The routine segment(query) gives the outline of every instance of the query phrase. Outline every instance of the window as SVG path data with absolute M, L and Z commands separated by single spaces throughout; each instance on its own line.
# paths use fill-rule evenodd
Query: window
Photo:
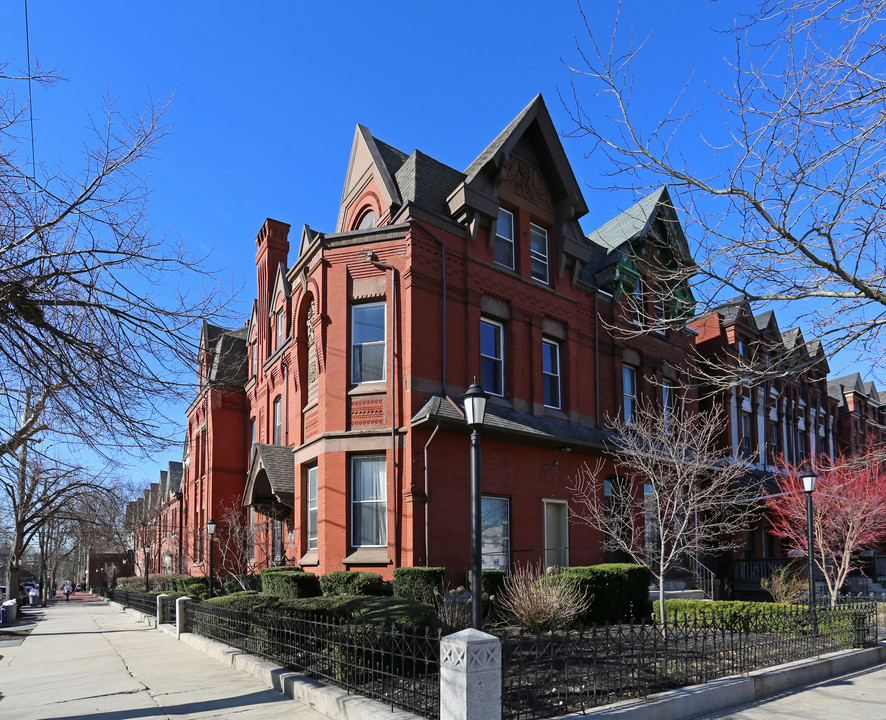
M 644 327 L 646 316 L 645 307 L 646 298 L 645 291 L 645 287 L 643 279 L 638 277 L 636 282 L 636 286 L 633 301 L 633 316 L 634 322 L 637 326 Z
M 548 235 L 547 230 L 530 222 L 530 247 L 531 269 L 531 277 L 544 283 L 549 283 L 548 258 Z
M 741 429 L 740 452 L 743 457 L 749 459 L 753 457 L 753 418 L 750 412 L 741 412 Z
M 514 225 L 513 214 L 506 210 L 499 208 L 494 249 L 494 258 L 496 263 L 510 269 L 515 269 L 514 230 Z
M 318 549 L 318 467 L 315 465 L 308 468 L 307 472 L 306 491 L 306 542 L 308 551 Z
M 796 455 L 795 462 L 800 463 L 807 457 L 807 450 L 806 433 L 798 428 L 796 435 Z
M 251 342 L 251 355 L 252 361 L 251 374 L 254 375 L 257 373 L 258 365 L 258 345 L 257 341 Z
M 351 498 L 351 547 L 383 547 L 387 545 L 386 510 L 386 460 L 384 455 L 378 456 L 356 456 L 352 458 L 351 473 L 352 477 Z
M 278 520 L 274 520 L 272 528 L 272 551 L 274 559 L 279 559 L 283 557 L 283 536 L 282 521 Z
M 385 303 L 374 303 L 353 306 L 351 335 L 352 339 L 352 382 L 356 384 L 367 382 L 384 380 L 385 376 Z
M 669 419 L 673 416 L 675 406 L 675 389 L 673 381 L 669 379 L 663 379 L 662 384 L 662 407 L 665 423 L 665 429 L 668 430 Z
M 654 573 L 658 572 L 660 553 L 660 536 L 658 524 L 659 520 L 659 500 L 655 486 L 650 483 L 644 483 L 644 535 L 646 564 Z
M 368 209 L 361 216 L 356 226 L 355 230 L 370 229 L 376 227 L 377 223 L 377 216 L 374 210 Z
M 543 368 L 544 406 L 560 409 L 561 405 L 560 374 L 560 360 L 559 345 L 552 341 L 545 340 L 542 342 Z
M 276 345 L 275 349 L 278 350 L 282 347 L 286 337 L 286 318 L 285 307 L 278 309 L 276 316 Z
M 770 454 L 773 459 L 781 450 L 780 435 L 778 422 L 774 420 L 769 420 L 767 428 L 767 432 L 768 436 L 767 440 Z
M 666 335 L 666 327 L 662 322 L 667 320 L 667 305 L 664 293 L 665 291 L 661 289 L 657 289 L 655 293 L 654 307 L 655 319 L 660 323 L 656 328 L 656 332 L 662 335 Z
M 273 420 L 274 424 L 273 435 L 273 445 L 282 445 L 282 399 L 279 395 L 274 401 L 273 408 Z
M 255 417 L 250 418 L 250 455 L 256 442 L 256 438 L 257 426 Z
M 481 523 L 482 569 L 490 569 L 507 570 L 510 566 L 510 539 L 509 498 L 483 496 L 481 500 Z
M 503 339 L 503 326 L 493 321 L 487 320 L 480 320 L 480 354 L 481 386 L 488 393 L 500 396 L 504 395 Z
M 637 390 L 636 381 L 636 369 L 630 366 L 625 365 L 623 368 L 623 404 L 624 420 L 627 424 L 633 422 L 637 400 L 636 395 Z
M 248 560 L 251 562 L 255 560 L 255 511 L 253 507 L 249 507 L 248 512 L 248 519 L 246 548 Z

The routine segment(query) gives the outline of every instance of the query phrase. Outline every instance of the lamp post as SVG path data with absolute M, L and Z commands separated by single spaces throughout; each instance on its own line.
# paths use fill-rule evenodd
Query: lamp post
M 207 522 L 207 531 L 209 535 L 209 598 L 213 598 L 213 545 L 214 535 L 216 531 L 216 523 L 211 517 Z
M 812 623 L 813 633 L 815 632 L 815 591 L 814 568 L 814 543 L 813 520 L 813 504 L 812 495 L 814 491 L 817 475 L 812 469 L 803 474 L 802 479 L 804 490 L 806 494 L 807 528 L 808 586 L 809 584 L 808 595 Z
M 486 404 L 488 397 L 476 380 L 468 389 L 463 397 L 467 424 L 471 430 L 471 549 L 472 561 L 471 565 L 472 579 L 471 587 L 472 607 L 472 627 L 479 630 L 482 628 L 482 590 L 481 575 L 482 571 L 481 520 L 482 507 L 480 442 L 479 429 L 484 424 Z

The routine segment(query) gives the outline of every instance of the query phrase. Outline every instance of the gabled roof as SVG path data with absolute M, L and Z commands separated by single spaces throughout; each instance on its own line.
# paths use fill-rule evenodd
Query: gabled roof
M 587 207 L 581 189 L 566 155 L 559 136 L 540 93 L 514 118 L 465 170 L 465 182 L 472 185 L 486 170 L 497 174 L 504 161 L 525 136 L 531 135 L 534 148 L 548 184 L 554 183 L 551 189 L 554 201 L 563 198 L 571 198 L 574 204 L 576 219 L 587 213 Z
M 244 507 L 281 505 L 290 508 L 294 507 L 294 456 L 292 447 L 256 443 L 253 447 L 252 460 L 248 474 L 242 502 Z
M 248 357 L 246 339 L 247 325 L 237 330 L 228 330 L 221 334 L 213 349 L 212 362 L 207 379 L 209 384 L 243 387 L 248 378 Z
M 865 394 L 865 390 L 859 372 L 842 377 L 828 380 L 827 384 L 829 397 L 830 396 L 842 402 L 846 393 L 853 392 Z
M 269 317 L 273 316 L 276 308 L 275 304 L 277 295 L 282 292 L 285 298 L 288 299 L 291 293 L 291 285 L 287 278 L 287 269 L 281 261 L 278 265 L 273 288 L 271 295 L 271 301 L 269 307 Z
M 170 461 L 168 465 L 168 486 L 170 494 L 174 494 L 180 491 L 183 475 L 183 463 L 176 461 Z
M 395 179 L 403 202 L 413 202 L 427 209 L 444 216 L 449 215 L 446 199 L 456 186 L 464 180 L 464 174 L 415 149 L 396 171 Z
M 336 228 L 336 232 L 343 232 L 347 209 L 363 190 L 370 178 L 374 178 L 382 196 L 381 200 L 387 209 L 403 204 L 393 176 L 392 165 L 399 169 L 402 160 L 403 153 L 376 140 L 365 126 L 357 124 L 348 166 Z

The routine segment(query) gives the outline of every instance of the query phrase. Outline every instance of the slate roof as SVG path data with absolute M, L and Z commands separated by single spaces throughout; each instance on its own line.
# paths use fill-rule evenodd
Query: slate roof
M 466 180 L 469 182 L 475 179 L 485 165 L 489 162 L 508 140 L 516 128 L 523 120 L 537 102 L 543 102 L 540 93 L 519 113 L 479 155 L 468 167 L 465 172 Z
M 587 425 L 574 424 L 565 420 L 537 416 L 487 404 L 484 434 L 494 435 L 499 434 L 544 443 L 556 444 L 573 443 L 602 448 L 606 447 L 616 435 L 612 432 Z M 434 420 L 446 423 L 464 425 L 463 406 L 438 395 L 433 395 L 427 401 L 412 418 L 413 425 L 430 420 Z
M 799 328 L 792 328 L 782 332 L 782 338 L 786 349 L 790 350 L 795 348 L 798 344 L 799 339 L 801 335 L 801 332 Z
M 170 461 L 168 467 L 168 481 L 169 493 L 172 494 L 180 492 L 183 475 L 183 463 L 176 461 Z
M 294 507 L 294 455 L 291 447 L 255 443 L 254 448 L 254 454 L 247 487 L 247 492 L 252 491 L 254 501 L 255 479 L 261 470 L 265 471 L 272 492 L 279 502 L 289 507 Z
M 774 315 L 774 311 L 768 310 L 755 316 L 754 317 L 755 323 L 757 327 L 760 331 L 767 329 Z
M 662 187 L 657 189 L 621 213 L 610 220 L 587 236 L 591 242 L 604 248 L 609 253 L 615 251 L 634 238 L 642 236 L 647 230 L 652 220 L 662 194 Z
M 248 356 L 246 338 L 246 326 L 236 330 L 223 330 L 218 337 L 217 341 L 212 345 L 213 355 L 208 379 L 210 383 L 242 387 L 248 379 Z
M 416 150 L 394 171 L 388 168 L 395 180 L 403 202 L 411 201 L 427 209 L 446 217 L 450 215 L 446 199 L 465 178 L 464 174 L 417 150 Z
M 840 378 L 831 379 L 827 381 L 828 394 L 842 403 L 845 401 L 844 394 L 844 389 L 855 390 L 860 382 L 860 376 L 857 372 Z

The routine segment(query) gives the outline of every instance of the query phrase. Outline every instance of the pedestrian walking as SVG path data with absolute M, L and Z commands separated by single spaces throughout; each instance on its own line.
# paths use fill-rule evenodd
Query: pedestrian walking
M 63 591 L 67 602 L 69 602 L 70 596 L 73 589 L 70 581 L 66 581 L 64 587 Z

